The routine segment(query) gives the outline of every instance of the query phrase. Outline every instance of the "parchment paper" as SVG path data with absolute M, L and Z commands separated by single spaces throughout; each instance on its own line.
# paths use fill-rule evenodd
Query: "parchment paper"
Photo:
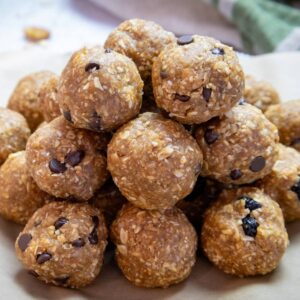
M 104 266 L 100 275 L 93 284 L 79 291 L 49 286 L 28 275 L 16 258 L 14 248 L 14 241 L 22 227 L 0 219 L 0 300 L 17 299 L 97 299 L 124 300 L 181 299 L 188 300 L 201 299 L 205 300 L 218 299 L 228 300 L 234 299 L 245 300 L 250 299 L 259 300 L 300 299 L 300 221 L 287 225 L 290 239 L 290 245 L 277 270 L 267 276 L 241 279 L 226 275 L 211 265 L 205 257 L 200 257 L 190 276 L 185 282 L 167 289 L 145 289 L 135 287 L 124 278 L 113 262 L 112 253 L 108 253 Z M 284 101 L 300 98 L 300 82 L 299 78 L 300 62 L 300 53 L 285 53 L 251 57 L 241 55 L 241 61 L 247 73 L 266 79 L 275 85 Z M 9 96 L 18 79 L 30 72 L 46 69 L 60 72 L 70 54 L 60 55 L 36 51 L 5 54 L 0 55 L 0 106 L 5 106 Z

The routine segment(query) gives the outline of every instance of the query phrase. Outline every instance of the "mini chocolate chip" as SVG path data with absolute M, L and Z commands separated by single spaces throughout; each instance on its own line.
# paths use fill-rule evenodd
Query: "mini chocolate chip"
M 162 79 L 166 79 L 168 77 L 168 73 L 166 71 L 162 71 L 160 72 L 160 76 Z
M 33 270 L 29 270 L 28 273 L 29 274 L 37 278 L 38 277 L 39 277 L 38 273 Z
M 84 158 L 85 154 L 84 150 L 76 150 L 78 151 L 74 151 L 67 154 L 65 158 L 65 163 L 66 163 L 73 167 L 77 166 L 82 160 Z
M 89 242 L 94 245 L 98 243 L 98 237 L 96 228 L 93 228 L 93 229 L 89 236 L 88 237 Z
M 18 245 L 22 252 L 24 252 L 27 248 L 32 238 L 32 235 L 27 233 L 25 233 L 21 235 L 18 240 Z
M 72 123 L 73 123 L 72 118 L 70 111 L 64 111 L 63 114 L 64 118 L 68 121 Z
M 212 90 L 213 89 L 209 88 L 204 87 L 202 93 L 202 95 L 205 101 L 208 102 L 211 96 Z
M 50 253 L 46 252 L 43 253 L 39 254 L 38 254 L 36 258 L 36 260 L 38 264 L 42 264 L 46 262 L 52 258 L 52 255 Z
M 230 176 L 232 180 L 236 180 L 240 178 L 241 178 L 241 177 L 243 174 L 241 170 L 239 169 L 234 169 L 230 172 Z
M 257 223 L 256 219 L 252 217 L 249 215 L 248 215 L 242 219 L 242 225 L 244 232 L 247 236 L 255 237 L 257 233 L 257 229 L 259 225 L 259 223 Z
M 261 156 L 258 156 L 252 160 L 250 166 L 250 170 L 253 172 L 258 172 L 262 170 L 265 166 L 265 158 Z
M 105 51 L 106 55 L 107 53 L 111 53 L 112 51 L 112 49 L 109 48 L 105 49 L 104 53 Z
M 185 102 L 189 101 L 190 97 L 190 96 L 185 95 L 181 95 L 176 93 L 174 97 L 176 99 L 180 101 Z
M 180 45 L 184 45 L 192 43 L 194 41 L 193 36 L 189 35 L 182 35 L 184 36 L 180 36 L 177 40 L 177 44 Z
M 207 129 L 204 134 L 204 137 L 205 141 L 208 145 L 212 144 L 218 140 L 219 136 L 220 135 L 216 132 L 210 129 Z
M 91 118 L 91 120 L 89 124 L 90 129 L 97 132 L 102 131 L 102 127 L 101 122 L 102 124 L 101 117 L 95 112 L 94 112 Z
M 64 163 L 62 163 L 56 159 L 54 157 L 49 163 L 49 168 L 52 172 L 57 174 L 60 173 L 64 173 L 66 170 L 67 169 Z
M 297 183 L 291 187 L 291 191 L 292 191 L 297 194 L 298 200 L 300 200 L 300 176 L 299 179 Z
M 70 277 L 70 276 L 65 275 L 67 276 L 62 276 L 54 279 L 55 283 L 59 284 L 57 285 L 62 285 L 66 284 Z
M 246 196 L 243 196 L 238 199 L 240 200 L 245 200 L 245 208 L 250 210 L 251 211 L 255 210 L 262 207 L 262 205 L 255 200 L 250 197 Z
M 59 229 L 69 221 L 68 219 L 64 217 L 59 217 L 61 218 L 58 218 L 54 224 L 55 230 L 58 230 Z
M 88 63 L 85 67 L 85 71 L 87 72 L 91 72 L 97 70 L 101 69 L 100 68 L 100 65 L 98 63 L 90 62 L 92 63 Z
M 291 145 L 293 145 L 291 146 L 296 145 L 300 143 L 300 138 L 296 138 L 292 140 Z
M 238 105 L 242 105 L 246 103 L 245 99 L 243 98 L 241 98 L 238 103 Z
M 78 239 L 73 241 L 72 244 L 73 247 L 78 248 L 83 247 L 85 244 L 85 242 L 83 238 L 78 238 Z
M 212 54 L 217 55 L 224 55 L 225 53 L 224 49 L 220 48 L 215 48 L 211 50 Z

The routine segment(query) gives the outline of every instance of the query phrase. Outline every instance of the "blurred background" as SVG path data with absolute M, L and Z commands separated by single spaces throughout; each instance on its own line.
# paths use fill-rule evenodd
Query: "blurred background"
M 246 53 L 256 54 L 279 51 L 291 51 L 300 50 L 300 1 L 250 0 L 111 0 L 28 0 L 24 1 L 16 0 L 0 0 L 0 52 L 25 51 L 30 51 L 37 48 L 62 53 L 73 51 L 85 45 L 91 45 L 103 43 L 110 31 L 125 19 L 136 17 L 152 20 L 157 22 L 167 29 L 174 32 L 178 35 L 194 33 L 212 36 Z

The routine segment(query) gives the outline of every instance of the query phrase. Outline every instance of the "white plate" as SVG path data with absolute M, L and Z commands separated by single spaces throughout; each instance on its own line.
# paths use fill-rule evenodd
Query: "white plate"
M 134 299 L 138 300 L 167 299 L 183 299 L 187 300 L 198 299 L 208 300 L 215 299 L 230 300 L 234 299 L 277 300 L 287 299 L 292 300 L 299 299 L 300 290 L 299 286 L 300 280 L 300 223 L 295 222 L 287 226 L 291 243 L 278 269 L 271 274 L 263 277 L 240 279 L 224 274 L 214 267 L 204 258 L 200 257 L 190 276 L 185 282 L 167 289 L 146 289 L 133 287 L 122 275 L 113 262 L 112 255 L 107 257 L 106 262 L 100 275 L 93 284 L 79 291 L 48 286 L 27 274 L 15 256 L 14 247 L 14 240 L 22 228 L 0 218 L 0 299 L 53 299 L 57 300 L 64 299 L 100 299 L 121 300 Z M 266 79 L 275 85 L 284 101 L 300 98 L 299 78 L 300 62 L 300 53 L 285 53 L 251 57 L 241 55 L 241 60 L 246 72 L 254 75 L 259 78 Z M 60 72 L 68 58 L 70 54 L 60 55 L 36 51 L 2 54 L 0 58 L 0 106 L 4 106 L 14 86 L 19 78 L 31 72 L 46 69 Z

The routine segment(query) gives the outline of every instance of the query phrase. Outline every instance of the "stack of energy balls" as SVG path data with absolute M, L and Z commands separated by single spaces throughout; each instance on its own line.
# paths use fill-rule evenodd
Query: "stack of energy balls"
M 17 256 L 32 275 L 45 282 L 67 287 L 80 288 L 92 282 L 100 271 L 109 235 L 115 246 L 115 259 L 124 276 L 135 285 L 145 287 L 165 287 L 180 282 L 188 277 L 196 261 L 197 237 L 201 237 L 199 245 L 211 262 L 226 273 L 242 276 L 265 274 L 276 268 L 289 242 L 284 222 L 300 218 L 300 126 L 300 100 L 281 105 L 277 92 L 270 84 L 246 76 L 246 81 L 234 49 L 212 38 L 195 35 L 177 37 L 153 22 L 134 19 L 123 22 L 111 33 L 103 47 L 83 48 L 73 54 L 60 76 L 47 71 L 31 74 L 21 80 L 9 100 L 8 109 L 0 109 L 0 212 L 3 217 L 25 226 L 16 241 Z

